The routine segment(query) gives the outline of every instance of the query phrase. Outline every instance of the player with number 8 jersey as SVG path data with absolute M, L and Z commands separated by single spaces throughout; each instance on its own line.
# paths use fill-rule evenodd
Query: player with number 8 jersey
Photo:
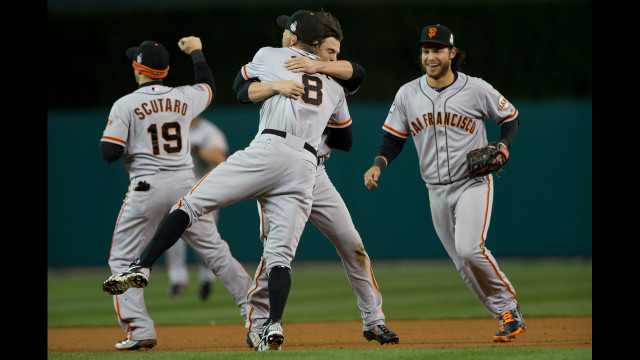
M 294 80 L 302 83 L 305 87 L 304 92 L 300 97 L 300 101 L 294 101 L 282 95 L 273 96 L 264 101 L 261 112 L 258 136 L 267 128 L 279 129 L 292 134 L 304 140 L 317 150 L 321 144 L 321 138 L 325 127 L 337 127 L 350 119 L 342 86 L 334 79 L 327 75 L 316 73 L 317 74 L 295 73 L 287 70 L 283 65 L 286 60 L 299 56 L 304 56 L 318 61 L 318 57 L 297 47 L 285 47 L 279 48 L 263 47 L 255 55 L 252 61 L 242 67 L 242 74 L 245 80 L 259 78 L 263 82 Z M 313 121 L 319 117 L 328 119 L 332 116 L 341 120 L 326 122 Z M 295 121 L 287 120 L 294 117 Z

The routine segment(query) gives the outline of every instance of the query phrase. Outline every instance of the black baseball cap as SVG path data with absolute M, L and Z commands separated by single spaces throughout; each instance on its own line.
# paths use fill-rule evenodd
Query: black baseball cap
M 454 43 L 454 38 L 452 33 L 450 29 L 445 26 L 439 24 L 426 26 L 422 29 L 420 41 L 416 44 L 419 45 L 426 43 L 435 43 L 440 44 L 451 47 L 455 46 Z
M 125 53 L 128 58 L 133 61 L 134 68 L 153 78 L 161 78 L 165 77 L 169 67 L 169 54 L 164 46 L 160 43 L 153 41 L 144 41 L 140 46 L 128 48 Z M 141 66 L 136 67 L 136 63 Z M 141 70 L 141 69 L 147 70 L 145 72 Z
M 277 24 L 284 29 L 290 30 L 302 42 L 309 45 L 315 45 L 319 44 L 323 36 L 324 26 L 322 20 L 315 13 L 304 10 L 299 10 L 290 15 L 292 16 L 282 15 L 278 16 L 277 20 Z

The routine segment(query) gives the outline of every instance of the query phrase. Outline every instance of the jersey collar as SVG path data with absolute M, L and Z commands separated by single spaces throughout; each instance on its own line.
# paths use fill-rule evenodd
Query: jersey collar
M 443 87 L 437 88 L 432 87 L 427 83 L 427 85 L 437 92 L 440 93 L 455 83 L 458 78 L 458 73 L 457 71 L 453 71 L 454 75 L 454 79 L 452 83 L 448 85 Z
M 318 60 L 319 58 L 315 55 L 300 49 L 295 47 L 287 47 L 291 50 L 295 52 L 300 54 L 300 55 L 308 57 L 314 60 Z
M 163 84 L 162 80 L 153 80 L 155 81 L 150 81 L 143 84 L 139 85 L 138 89 L 148 86 L 157 85 L 161 85 Z

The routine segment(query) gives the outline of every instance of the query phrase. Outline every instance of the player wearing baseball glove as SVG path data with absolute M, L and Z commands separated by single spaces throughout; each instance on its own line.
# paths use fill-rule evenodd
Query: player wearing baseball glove
M 472 151 L 466 155 L 468 177 L 473 178 L 487 175 L 497 171 L 497 173 L 503 172 L 502 167 L 508 162 L 509 156 L 509 152 L 505 144 L 498 142 L 492 142 L 486 146 Z

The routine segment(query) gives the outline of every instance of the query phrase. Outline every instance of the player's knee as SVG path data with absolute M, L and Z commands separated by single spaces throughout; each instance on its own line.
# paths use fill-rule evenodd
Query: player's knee
M 192 227 L 190 226 L 198 219 L 200 215 L 195 212 L 194 208 L 188 201 L 183 198 L 171 208 L 170 212 L 173 212 L 177 210 L 180 210 L 185 213 L 188 217 L 188 227 Z
M 340 233 L 336 233 L 328 236 L 330 240 L 334 245 L 339 255 L 342 257 L 346 256 L 354 251 L 354 249 L 358 250 L 360 247 L 365 248 L 362 244 L 362 240 L 359 234 L 355 228 L 353 228 L 346 231 Z
M 482 255 L 480 251 L 472 247 L 462 247 L 455 249 L 457 250 L 457 254 L 461 262 L 467 265 L 472 265 L 481 259 Z

